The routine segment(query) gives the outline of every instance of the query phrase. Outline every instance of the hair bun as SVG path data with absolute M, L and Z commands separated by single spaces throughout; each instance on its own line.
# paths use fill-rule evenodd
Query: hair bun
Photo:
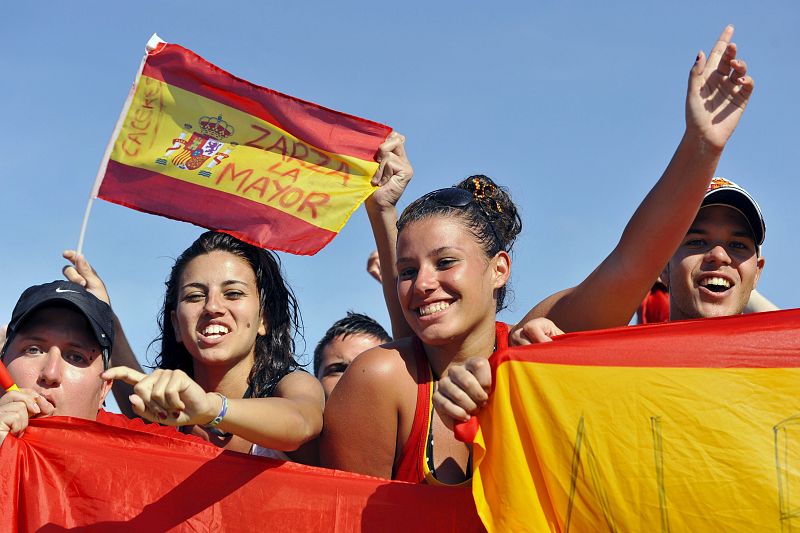
M 481 206 L 493 225 L 500 243 L 500 247 L 509 252 L 522 229 L 522 222 L 516 206 L 512 200 L 508 189 L 499 185 L 486 175 L 479 174 L 468 177 L 455 186 L 470 191 L 473 195 L 474 201 Z

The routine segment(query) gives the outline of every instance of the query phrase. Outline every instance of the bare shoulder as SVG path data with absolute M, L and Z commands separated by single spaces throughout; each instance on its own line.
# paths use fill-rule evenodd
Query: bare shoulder
M 349 376 L 350 380 L 356 380 L 361 381 L 362 379 L 383 381 L 388 380 L 395 382 L 400 375 L 407 374 L 411 378 L 416 372 L 413 348 L 413 339 L 405 338 L 372 348 L 358 356 L 350 365 L 342 381 Z
M 285 375 L 278 383 L 275 389 L 274 396 L 285 398 L 298 395 L 308 395 L 316 397 L 323 398 L 324 394 L 321 385 L 317 379 L 307 372 L 300 370 L 296 370 Z

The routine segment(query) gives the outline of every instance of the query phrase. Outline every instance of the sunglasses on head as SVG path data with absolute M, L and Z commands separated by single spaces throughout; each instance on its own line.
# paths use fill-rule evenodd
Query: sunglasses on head
M 480 196 L 476 196 L 476 194 L 465 189 L 454 187 L 450 187 L 436 190 L 426 194 L 420 199 L 423 201 L 431 200 L 442 206 L 457 208 L 463 208 L 467 206 L 471 203 L 475 204 L 483 215 L 491 230 L 497 244 L 502 247 L 492 219 L 482 204 L 476 200 L 481 197 L 493 195 L 494 187 L 487 185 L 480 189 Z M 491 192 L 487 195 L 485 190 L 491 188 Z M 502 211 L 498 203 L 498 209 L 501 213 Z

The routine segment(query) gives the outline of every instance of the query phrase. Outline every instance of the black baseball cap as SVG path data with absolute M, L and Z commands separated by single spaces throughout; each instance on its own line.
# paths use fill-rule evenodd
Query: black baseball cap
M 59 280 L 44 284 L 32 286 L 25 290 L 20 297 L 12 313 L 11 320 L 8 325 L 6 342 L 2 350 L 3 355 L 23 323 L 33 312 L 43 307 L 57 303 L 67 303 L 85 316 L 96 338 L 102 349 L 104 361 L 104 367 L 108 367 L 110 355 L 114 340 L 114 316 L 110 306 L 100 300 L 80 285 L 66 280 Z

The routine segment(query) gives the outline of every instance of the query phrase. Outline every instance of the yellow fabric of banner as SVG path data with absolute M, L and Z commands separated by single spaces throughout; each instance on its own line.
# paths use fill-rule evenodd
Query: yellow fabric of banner
M 498 364 L 492 400 L 480 417 L 480 428 L 474 442 L 476 469 L 473 488 L 479 514 L 490 531 L 722 531 L 733 532 L 800 530 L 800 368 L 649 368 L 563 365 L 511 360 Z
M 270 206 L 326 230 L 338 232 L 349 216 L 375 188 L 369 183 L 379 163 L 341 154 L 330 153 L 306 143 L 269 122 L 234 108 L 152 78 L 142 75 L 110 157 L 123 164 L 159 173 L 175 179 L 228 193 Z

